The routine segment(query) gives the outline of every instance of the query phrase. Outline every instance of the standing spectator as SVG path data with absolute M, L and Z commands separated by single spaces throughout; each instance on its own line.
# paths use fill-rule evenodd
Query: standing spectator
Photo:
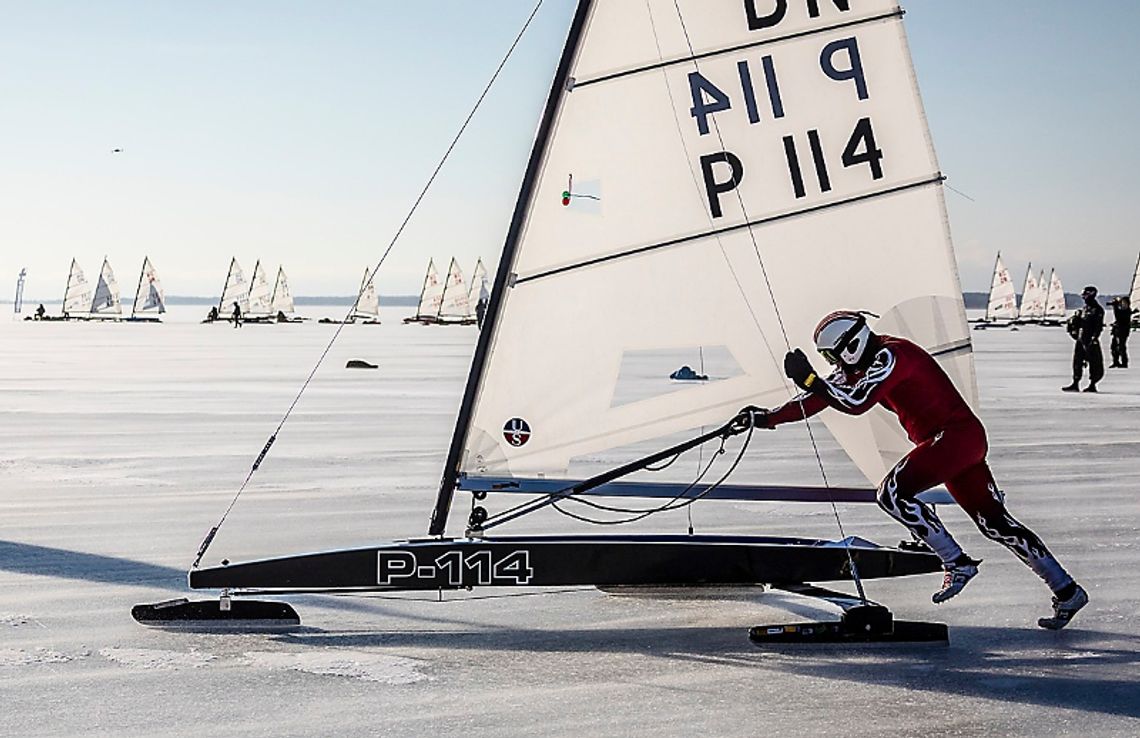
M 1086 286 L 1082 291 L 1081 295 L 1085 303 L 1083 308 L 1075 313 L 1068 323 L 1069 331 L 1075 341 L 1072 369 L 1073 373 L 1073 382 L 1061 389 L 1067 392 L 1079 391 L 1079 382 L 1082 376 L 1084 366 L 1087 362 L 1089 369 L 1089 385 L 1085 388 L 1085 392 L 1097 392 L 1096 385 L 1104 375 L 1103 354 L 1098 340 L 1104 326 L 1104 310 L 1095 299 L 1098 293 L 1096 286 Z
M 1132 311 L 1129 296 L 1119 296 L 1112 299 L 1109 304 L 1113 309 L 1114 320 L 1111 330 L 1112 337 L 1110 347 L 1112 362 L 1109 368 L 1128 368 L 1127 342 L 1131 329 Z

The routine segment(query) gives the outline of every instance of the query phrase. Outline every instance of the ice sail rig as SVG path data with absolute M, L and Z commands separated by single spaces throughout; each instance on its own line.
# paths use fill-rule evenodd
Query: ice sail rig
M 1129 300 L 1133 311 L 1133 324 L 1136 324 L 1136 315 L 1139 308 L 1140 310 L 1140 254 L 1138 257 L 1131 284 L 1129 296 Z
M 437 322 L 443 324 L 468 324 L 473 322 L 473 307 L 468 304 L 468 289 L 457 259 L 453 257 L 450 263 L 448 272 L 445 282 Z
M 130 317 L 131 321 L 148 321 L 155 322 L 159 320 L 158 315 L 165 313 L 164 292 L 154 267 L 148 257 L 144 257 L 144 261 L 142 266 Z
M 119 289 L 114 273 L 108 261 L 105 257 L 90 308 L 90 313 L 92 318 L 118 320 L 121 315 L 121 306 Z
M 358 294 L 357 301 L 350 319 L 353 322 L 360 321 L 367 324 L 379 324 L 379 300 L 373 279 L 369 279 L 373 271 L 366 266 Z
M 62 306 L 64 318 L 85 316 L 91 307 L 91 289 L 85 278 L 84 272 L 73 257 L 70 267 L 68 279 L 65 289 Z
M 424 323 L 433 323 L 438 321 L 443 301 L 445 284 L 440 279 L 433 260 L 429 261 L 415 315 L 404 319 L 405 323 L 417 322 Z
M 469 320 L 477 320 L 476 308 L 482 295 L 489 295 L 489 285 L 487 284 L 488 276 L 487 271 L 480 257 L 477 262 L 472 274 L 472 278 L 467 293 L 467 300 L 469 312 L 467 316 Z
M 619 480 L 626 472 L 667 459 L 694 444 L 742 432 L 727 419 L 745 404 L 777 406 L 793 395 L 780 366 L 788 346 L 809 346 L 819 317 L 841 307 L 874 311 L 876 331 L 908 337 L 934 354 L 965 397 L 977 405 L 972 354 L 936 161 L 914 78 L 899 9 L 892 1 L 776 3 L 774 9 L 736 0 L 584 0 L 579 4 L 536 138 L 498 269 L 429 528 L 430 539 L 198 569 L 190 572 L 191 587 L 327 591 L 447 589 L 481 585 L 768 583 L 783 586 L 849 577 L 853 560 L 864 579 L 938 570 L 938 559 L 928 552 L 808 539 L 666 535 L 488 537 L 489 529 L 510 519 L 473 502 L 464 538 L 446 538 L 454 494 L 467 491 L 479 502 L 498 492 L 528 492 L 537 503 L 584 493 L 684 496 L 685 490 Z M 722 346 L 742 370 L 731 378 L 616 405 L 612 401 L 623 357 L 637 351 Z M 893 417 L 879 408 L 859 417 L 821 415 L 849 457 L 874 482 L 911 447 Z M 585 481 L 564 477 L 573 459 L 703 427 L 715 430 Z M 872 491 L 734 484 L 718 496 L 756 499 L 873 500 Z M 566 206 L 569 178 L 598 183 L 599 206 L 585 209 Z
M 1031 262 L 1027 268 L 1017 320 L 1020 323 L 1028 323 L 1037 321 L 1044 315 L 1044 293 L 1036 275 L 1034 275 Z
M 248 300 L 248 309 L 243 309 L 249 319 L 256 320 L 264 320 L 272 316 L 273 284 L 269 280 L 259 260 L 255 264 L 255 268 L 250 282 Z
M 987 305 L 985 317 L 985 322 L 1012 321 L 1018 317 L 1018 309 L 1015 289 L 1008 270 L 1002 261 L 999 250 L 996 258 Z
M 283 266 L 279 266 L 270 302 L 270 309 L 273 315 L 278 315 L 291 316 L 294 311 L 294 301 Z
M 249 300 L 248 295 L 249 291 L 242 268 L 234 256 L 231 262 L 218 307 L 219 317 L 227 318 L 232 314 L 234 304 L 237 303 L 243 314 L 249 311 Z
M 1051 272 L 1045 298 L 1045 307 L 1042 324 L 1057 326 L 1065 320 L 1067 310 L 1064 289 L 1059 276 L 1054 268 Z

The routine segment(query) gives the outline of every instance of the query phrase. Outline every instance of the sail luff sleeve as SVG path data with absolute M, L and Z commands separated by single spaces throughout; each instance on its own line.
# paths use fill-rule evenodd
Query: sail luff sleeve
M 594 0 L 580 0 L 575 14 L 550 91 L 524 176 L 499 264 L 487 311 L 470 370 L 444 469 L 436 504 L 429 525 L 429 535 L 441 535 L 444 531 L 459 472 L 459 466 L 477 395 L 507 288 L 529 206 L 535 194 L 535 187 L 561 101 L 567 90 L 572 63 L 580 48 L 583 32 L 594 5 Z

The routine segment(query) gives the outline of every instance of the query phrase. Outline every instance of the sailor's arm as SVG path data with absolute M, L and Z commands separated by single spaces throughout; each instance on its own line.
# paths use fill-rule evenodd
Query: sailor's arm
M 896 356 L 891 349 L 884 347 L 878 349 L 869 367 L 855 382 L 847 384 L 843 371 L 836 371 L 829 379 L 817 375 L 801 349 L 789 352 L 785 359 L 785 372 L 789 378 L 813 397 L 818 397 L 824 404 L 848 415 L 861 415 L 876 405 L 890 386 L 898 379 L 901 372 L 897 367 Z

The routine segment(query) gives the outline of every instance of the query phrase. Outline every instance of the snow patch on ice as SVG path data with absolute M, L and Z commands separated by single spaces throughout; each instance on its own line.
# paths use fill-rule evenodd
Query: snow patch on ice
M 275 669 L 285 669 L 320 675 L 340 676 L 367 681 L 394 685 L 409 684 L 431 678 L 419 672 L 417 663 L 411 659 L 362 652 L 342 651 L 311 653 L 255 652 L 243 654 L 250 665 Z
M 66 663 L 73 660 L 76 656 L 41 647 L 32 650 L 16 649 L 0 649 L 0 667 L 22 666 L 36 664 Z
M 186 652 L 151 649 L 125 648 L 103 648 L 99 652 L 103 657 L 127 667 L 147 669 L 176 669 L 188 667 L 197 668 L 204 666 L 216 658 L 213 654 L 205 653 L 192 649 Z

